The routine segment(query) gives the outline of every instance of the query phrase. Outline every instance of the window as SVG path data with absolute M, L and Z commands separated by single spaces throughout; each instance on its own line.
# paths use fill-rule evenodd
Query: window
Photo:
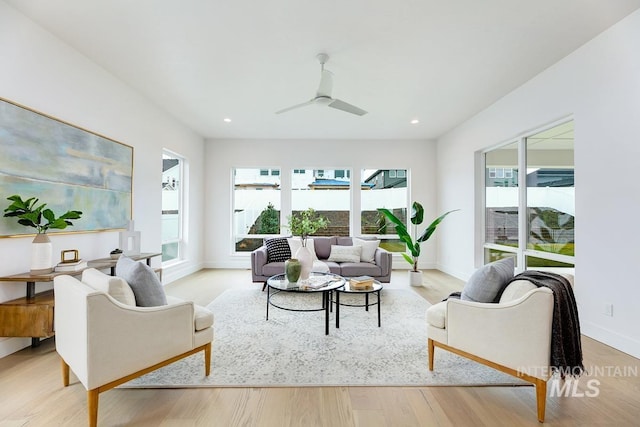
M 533 134 L 525 135 L 513 142 L 484 153 L 485 171 L 485 218 L 484 243 L 485 263 L 507 256 L 516 256 L 521 269 L 547 267 L 570 267 L 574 266 L 575 241 L 574 237 L 575 215 L 574 153 L 573 121 L 568 121 Z
M 485 167 L 487 172 L 485 179 L 485 242 L 513 247 L 518 247 L 519 219 L 518 215 L 519 197 L 517 178 L 505 179 L 504 174 L 505 167 L 517 170 L 518 162 L 518 142 L 514 142 L 493 150 L 485 154 Z
M 280 208 L 281 204 L 280 193 L 280 169 L 272 169 L 269 176 L 269 169 L 237 168 L 233 172 L 234 181 L 233 202 L 233 232 L 236 252 L 250 252 L 262 245 L 264 238 L 270 235 L 276 235 L 280 233 Z
M 379 215 L 377 209 L 383 206 L 392 210 L 400 217 L 406 218 L 409 204 L 409 194 L 407 186 L 407 171 L 403 169 L 369 169 L 361 171 L 360 191 L 355 193 L 361 195 L 361 213 L 352 213 L 352 204 L 357 205 L 352 196 L 353 185 L 351 169 L 278 169 L 262 167 L 258 168 L 236 168 L 232 170 L 233 190 L 232 234 L 235 254 L 246 254 L 261 246 L 266 237 L 290 235 L 285 223 L 291 214 L 312 208 L 329 220 L 329 228 L 319 231 L 316 235 L 331 236 L 368 235 L 382 240 L 380 246 L 394 252 L 404 252 L 407 246 L 398 239 L 392 224 L 383 223 L 383 216 Z M 282 181 L 289 194 L 281 194 Z M 389 170 L 395 171 L 395 178 L 389 178 Z
M 399 218 L 407 220 L 408 193 L 406 175 L 406 170 L 364 169 L 362 173 L 361 196 L 361 235 L 374 235 L 383 241 L 380 246 L 392 252 L 406 252 L 406 245 L 396 238 L 395 227 L 386 220 L 376 209 L 384 207 L 392 211 Z
M 182 240 L 183 208 L 183 179 L 184 159 L 177 155 L 164 149 L 163 153 L 162 176 L 162 263 L 182 259 Z
M 527 266 L 536 267 L 564 266 L 568 260 L 561 256 L 573 257 L 575 248 L 574 230 L 575 212 L 574 153 L 573 122 L 569 122 L 527 137 L 525 141 L 526 147 L 527 219 Z
M 350 236 L 350 180 L 346 179 L 336 180 L 329 177 L 335 177 L 335 170 L 320 169 L 314 170 L 309 169 L 300 174 L 292 173 L 292 180 L 291 205 L 293 214 L 311 208 L 329 220 L 329 228 L 319 231 L 317 235 Z

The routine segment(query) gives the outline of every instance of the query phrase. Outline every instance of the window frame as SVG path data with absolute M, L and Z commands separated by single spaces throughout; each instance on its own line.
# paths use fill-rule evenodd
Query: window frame
M 540 127 L 481 151 L 480 162 L 480 181 L 478 187 L 481 192 L 481 207 L 477 224 L 481 226 L 480 234 L 481 238 L 477 259 L 481 259 L 486 264 L 485 250 L 496 250 L 515 254 L 516 258 L 517 271 L 523 271 L 527 269 L 527 257 L 532 257 L 569 264 L 575 266 L 575 256 L 564 255 L 550 252 L 545 252 L 528 248 L 529 231 L 527 193 L 527 139 L 535 135 L 573 121 L 575 126 L 575 121 L 572 115 Z M 486 179 L 487 175 L 486 160 L 486 154 L 499 149 L 517 142 L 518 156 L 518 170 L 517 174 L 518 186 L 518 248 L 487 242 L 486 215 Z M 555 267 L 542 267 L 547 270 Z M 491 169 L 497 170 L 501 168 L 490 168 L 488 174 Z M 515 173 L 511 168 L 511 174 Z
M 280 198 L 280 233 L 267 235 L 249 234 L 236 234 L 233 213 L 236 208 L 234 187 L 236 170 L 241 169 L 271 169 L 263 165 L 254 167 L 238 166 L 231 166 L 231 190 L 232 196 L 230 222 L 230 256 L 247 257 L 251 251 L 237 250 L 236 241 L 240 238 L 253 238 L 258 239 L 290 236 L 289 231 L 286 226 L 288 217 L 292 211 L 293 181 L 295 176 L 305 174 L 314 179 L 315 171 L 321 170 L 330 176 L 333 171 L 344 171 L 345 177 L 339 180 L 349 180 L 349 236 L 373 237 L 383 240 L 393 241 L 399 239 L 396 233 L 383 235 L 375 234 L 363 234 L 361 228 L 361 185 L 366 177 L 362 176 L 362 170 L 368 169 L 381 170 L 399 170 L 397 165 L 393 168 L 363 168 L 357 171 L 353 168 L 343 166 L 337 167 L 329 167 L 325 165 L 308 166 L 304 168 L 279 166 L 280 174 Z M 411 172 L 409 167 L 403 167 L 399 169 L 405 171 L 407 189 L 405 197 L 406 208 L 407 212 L 411 211 L 410 203 L 411 197 Z M 400 259 L 400 252 L 393 252 L 394 259 Z M 360 180 L 360 185 L 355 184 Z
M 163 161 L 166 156 L 172 159 L 177 159 L 179 167 L 178 176 L 179 187 L 178 200 L 178 236 L 172 239 L 166 240 L 163 237 L 161 232 L 161 247 L 167 244 L 172 244 L 177 243 L 178 253 L 176 257 L 162 262 L 163 267 L 178 263 L 184 261 L 185 251 L 184 245 L 185 235 L 185 223 L 184 216 L 186 211 L 185 200 L 185 193 L 187 186 L 185 170 L 186 169 L 187 159 L 182 155 L 171 150 L 162 148 Z M 162 184 L 164 184 L 164 175 Z M 163 189 L 162 192 L 167 191 Z

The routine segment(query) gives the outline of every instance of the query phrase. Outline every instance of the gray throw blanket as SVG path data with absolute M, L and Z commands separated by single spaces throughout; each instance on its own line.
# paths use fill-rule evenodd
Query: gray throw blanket
M 546 287 L 552 290 L 554 295 L 554 305 L 552 325 L 552 335 L 550 365 L 553 372 L 559 373 L 562 377 L 569 376 L 580 376 L 584 371 L 581 344 L 581 335 L 577 307 L 571 284 L 567 279 L 560 275 L 547 272 L 530 270 L 517 275 L 510 281 L 521 280 L 527 280 L 539 287 Z

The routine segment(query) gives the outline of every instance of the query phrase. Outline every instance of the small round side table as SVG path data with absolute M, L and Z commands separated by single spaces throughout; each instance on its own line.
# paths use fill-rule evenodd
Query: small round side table
M 361 307 L 365 307 L 365 311 L 369 311 L 369 306 L 377 305 L 378 327 L 381 327 L 381 320 L 380 309 L 381 303 L 380 296 L 380 292 L 383 288 L 382 284 L 375 280 L 371 289 L 364 289 L 360 290 L 352 288 L 348 279 L 347 278 L 344 287 L 334 290 L 336 297 L 335 301 L 336 309 L 336 328 L 339 328 L 340 312 L 340 306 Z M 340 303 L 340 295 L 344 293 L 347 294 L 364 294 L 365 298 L 365 304 L 348 304 Z M 369 303 L 369 297 L 371 294 L 375 294 L 377 299 L 374 303 Z

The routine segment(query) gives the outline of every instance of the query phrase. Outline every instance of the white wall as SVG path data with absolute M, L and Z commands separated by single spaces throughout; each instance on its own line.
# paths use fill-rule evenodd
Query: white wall
M 576 228 L 576 290 L 583 333 L 640 358 L 640 312 L 637 308 L 640 297 L 640 288 L 635 270 L 640 256 L 637 241 L 640 234 L 640 181 L 636 175 L 640 157 L 640 10 L 629 16 L 532 80 L 439 139 L 438 144 L 438 198 L 440 210 L 462 208 L 463 221 L 456 227 L 442 227 L 439 242 L 439 268 L 464 279 L 469 277 L 475 268 L 474 221 L 479 206 L 474 206 L 474 152 L 569 115 L 575 118 Z M 604 303 L 613 303 L 613 318 L 602 315 Z
M 162 151 L 163 147 L 185 156 L 189 163 L 189 198 L 191 205 L 188 221 L 192 229 L 200 230 L 202 225 L 203 163 L 203 139 L 164 113 L 112 76 L 5 4 L 0 3 L 0 96 L 81 127 L 109 137 L 134 147 L 134 204 L 133 209 L 136 229 L 141 231 L 142 251 L 160 251 Z M 52 235 L 54 255 L 65 249 L 79 249 L 81 257 L 88 259 L 104 257 L 118 245 L 118 232 L 104 232 L 82 234 Z M 0 275 L 11 275 L 29 270 L 31 237 L 0 239 Z M 190 236 L 188 261 L 165 273 L 165 280 L 200 269 L 202 260 L 202 241 L 200 233 L 192 232 Z M 0 283 L 0 302 L 25 295 L 24 283 Z M 29 338 L 0 338 L 0 357 L 30 344 Z M 38 284 L 37 291 L 47 289 L 46 285 Z M 9 196 L 0 191 L 1 198 Z M 159 264 L 160 260 L 156 258 L 153 265 Z
M 410 199 L 420 201 L 425 208 L 427 220 L 437 217 L 435 189 L 435 143 L 431 141 L 366 141 L 344 140 L 208 140 L 205 147 L 207 168 L 205 177 L 207 222 L 206 234 L 210 237 L 205 243 L 205 266 L 214 268 L 227 267 L 250 268 L 249 254 L 233 255 L 233 242 L 231 234 L 232 192 L 231 169 L 237 167 L 282 168 L 283 198 L 287 195 L 285 174 L 295 168 L 324 169 L 351 169 L 353 179 L 359 179 L 361 169 L 393 168 L 410 170 Z M 423 245 L 420 268 L 433 268 L 435 264 L 435 239 Z M 400 258 L 394 261 L 394 267 L 405 268 L 410 266 Z M 360 206 L 358 198 L 351 203 L 357 203 L 357 212 Z

